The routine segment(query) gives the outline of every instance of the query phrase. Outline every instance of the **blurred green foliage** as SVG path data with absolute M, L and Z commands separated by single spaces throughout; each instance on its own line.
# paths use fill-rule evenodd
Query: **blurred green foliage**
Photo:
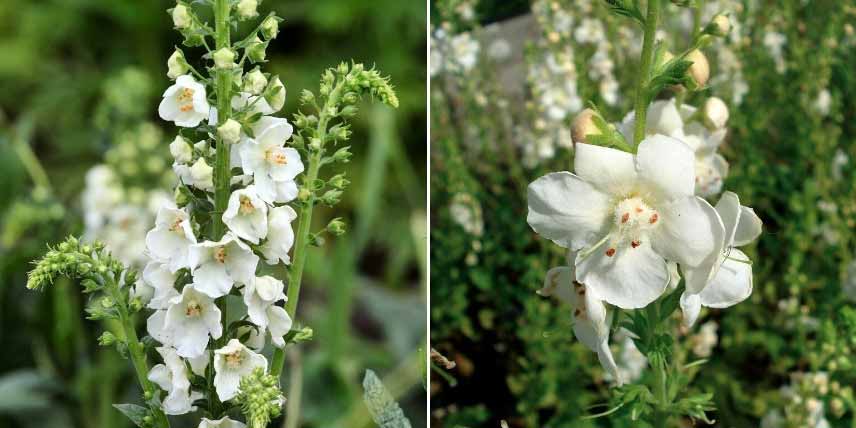
M 30 263 L 50 243 L 82 231 L 80 196 L 85 173 L 122 139 L 122 130 L 138 130 L 144 120 L 155 124 L 162 139 L 158 154 L 169 157 L 168 144 L 176 131 L 156 117 L 159 94 L 167 87 L 166 60 L 181 40 L 165 10 L 175 3 L 158 0 L 29 0 L 0 3 L 0 158 L 0 239 L 0 344 L 18 351 L 0 354 L 0 427 L 125 427 L 128 423 L 110 404 L 129 401 L 134 396 L 129 363 L 108 349 L 97 349 L 94 333 L 98 327 L 83 321 L 83 301 L 76 284 L 62 282 L 44 294 L 28 292 L 23 288 Z M 269 70 L 280 75 L 289 93 L 284 113 L 294 113 L 300 89 L 317 89 L 320 74 L 325 68 L 349 59 L 375 66 L 391 76 L 402 105 L 398 110 L 367 109 L 354 125 L 353 159 L 347 167 L 352 184 L 335 213 L 323 211 L 316 217 L 319 227 L 335 216 L 345 218 L 350 233 L 311 252 L 299 321 L 315 328 L 315 340 L 291 352 L 283 380 L 288 393 L 303 390 L 302 397 L 288 397 L 299 407 L 301 426 L 368 426 L 372 422 L 362 401 L 361 377 L 368 367 L 376 371 L 393 393 L 415 426 L 425 426 L 424 388 L 419 354 L 425 338 L 425 232 L 425 164 L 426 12 L 423 4 L 393 0 L 267 0 L 261 5 L 285 18 L 280 35 L 268 50 Z M 47 192 L 38 190 L 20 155 L 20 148 L 33 151 L 51 182 Z M 110 155 L 109 163 L 134 163 L 144 159 L 124 159 L 121 151 Z M 154 176 L 149 183 L 134 183 L 150 190 L 163 186 Z M 34 399 L 22 406 L 10 392 Z
M 722 151 L 732 166 L 724 188 L 732 190 L 763 219 L 765 232 L 748 253 L 754 262 L 754 292 L 750 299 L 727 310 L 707 310 L 704 321 L 717 321 L 719 340 L 708 362 L 692 372 L 697 390 L 714 393 L 717 410 L 709 415 L 721 427 L 756 427 L 768 412 L 793 405 L 781 392 L 795 373 L 828 373 L 831 386 L 818 395 L 831 427 L 851 427 L 856 419 L 852 396 L 847 403 L 847 385 L 854 385 L 853 303 L 842 289 L 854 283 L 853 253 L 856 242 L 856 175 L 852 166 L 856 155 L 856 100 L 856 51 L 852 23 L 856 13 L 854 2 L 744 1 L 734 18 L 744 25 L 737 51 L 750 90 L 740 106 L 730 104 L 729 134 Z M 541 286 L 547 269 L 565 262 L 560 248 L 536 236 L 527 225 L 526 184 L 547 172 L 570 169 L 574 152 L 565 149 L 531 169 L 520 167 L 522 147 L 532 143 L 507 130 L 505 121 L 521 118 L 497 109 L 498 94 L 488 61 L 466 76 L 438 75 L 432 79 L 431 150 L 431 344 L 458 365 L 446 373 L 456 380 L 432 376 L 432 423 L 444 427 L 496 427 L 504 420 L 512 427 L 641 427 L 620 412 L 591 421 L 579 418 L 607 410 L 610 394 L 595 356 L 572 337 L 568 309 L 535 293 Z M 472 196 L 484 214 L 484 233 L 472 235 L 454 217 L 452 207 L 461 192 Z M 780 74 L 764 42 L 766 34 L 775 31 L 784 34 L 787 68 Z M 491 16 L 506 16 L 499 1 L 480 1 L 476 7 L 481 22 L 491 22 Z M 679 358 L 691 361 L 692 336 L 680 331 Z M 819 93 L 826 88 L 832 96 L 828 113 L 818 108 Z M 632 108 L 627 102 L 615 109 L 604 109 L 615 122 Z M 715 87 L 687 98 L 693 105 L 718 92 Z M 615 70 L 621 80 L 636 69 Z M 844 407 L 836 411 L 834 401 L 844 398 Z M 517 13 L 528 13 L 528 5 L 522 5 Z M 432 15 L 432 24 L 439 27 L 441 20 Z M 585 75 L 585 62 L 576 66 Z M 597 9 L 605 2 L 591 1 Z

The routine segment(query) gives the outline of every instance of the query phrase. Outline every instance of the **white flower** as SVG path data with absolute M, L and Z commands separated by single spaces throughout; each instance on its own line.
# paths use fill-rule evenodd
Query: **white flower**
M 289 252 L 294 242 L 294 233 L 291 224 L 297 217 L 297 213 L 290 206 L 284 205 L 270 209 L 268 217 L 268 234 L 267 239 L 260 248 L 262 254 L 268 264 L 275 265 L 281 261 L 285 264 L 290 264 L 290 259 Z
M 232 144 L 236 143 L 240 140 L 241 134 L 241 125 L 236 120 L 229 118 L 225 123 L 218 127 L 218 135 L 228 144 Z
M 173 121 L 177 126 L 186 127 L 197 127 L 202 120 L 207 119 L 210 110 L 204 85 L 197 83 L 191 75 L 182 75 L 177 78 L 175 83 L 164 92 L 162 101 L 159 106 L 158 111 L 160 118 L 167 121 Z
M 241 0 L 237 5 L 236 10 L 239 16 L 243 19 L 247 19 L 252 18 L 258 16 L 257 8 L 258 4 L 258 0 Z
M 171 155 L 174 157 L 176 163 L 182 164 L 190 162 L 192 159 L 193 149 L 191 145 L 182 137 L 179 135 L 170 143 L 169 147 Z
M 247 284 L 253 281 L 255 277 L 254 273 L 259 259 L 246 244 L 242 242 L 231 233 L 226 233 L 219 242 L 206 241 L 190 247 L 190 266 L 193 277 L 193 287 L 211 297 L 216 298 L 228 294 L 234 283 Z
M 222 327 L 220 323 L 221 313 L 213 299 L 199 292 L 193 287 L 185 286 L 181 295 L 172 299 L 168 309 L 155 311 L 147 321 L 147 329 L 150 335 L 161 343 L 175 348 L 179 356 L 186 358 L 195 358 L 204 354 L 209 338 L 218 339 L 222 334 Z
M 232 420 L 228 417 L 224 417 L 218 420 L 211 420 L 203 417 L 198 427 L 199 428 L 246 428 L 245 424 L 241 422 Z
M 230 196 L 227 208 L 221 217 L 223 221 L 236 236 L 256 244 L 262 239 L 266 237 L 268 232 L 267 217 L 268 206 L 257 194 L 255 185 L 251 185 L 245 188 L 236 190 Z
M 173 288 L 178 275 L 170 271 L 167 265 L 157 261 L 150 261 L 143 270 L 142 277 L 138 279 L 136 287 L 139 294 L 140 290 L 145 290 L 147 306 L 152 309 L 167 309 L 171 300 L 180 294 Z
M 598 358 L 603 368 L 609 372 L 619 387 L 622 381 L 608 344 L 609 334 L 610 329 L 605 305 L 591 293 L 589 288 L 577 281 L 573 266 L 563 266 L 551 269 L 547 274 L 543 287 L 538 293 L 544 296 L 555 296 L 561 301 L 573 307 L 573 327 L 574 335 L 587 347 L 598 354 Z M 570 251 L 568 257 L 572 263 L 576 256 Z
M 735 247 L 744 246 L 754 241 L 761 233 L 762 223 L 752 208 L 741 206 L 737 195 L 731 192 L 725 192 L 715 208 L 725 227 L 725 244 L 721 252 L 701 265 L 693 268 L 683 266 L 688 288 L 681 297 L 681 305 L 683 312 L 685 325 L 690 326 L 694 324 L 702 306 L 716 308 L 726 308 L 741 302 L 750 296 L 753 287 L 751 261 L 746 255 Z M 700 288 L 694 285 L 691 290 L 690 284 L 701 284 Z
M 267 327 L 269 321 L 266 312 L 268 308 L 278 301 L 286 299 L 283 282 L 271 276 L 258 277 L 251 283 L 246 285 L 242 290 L 244 302 L 248 308 L 247 313 L 251 322 L 260 327 Z
M 164 206 L 158 211 L 155 228 L 149 231 L 146 236 L 146 245 L 153 259 L 168 265 L 170 271 L 174 272 L 189 265 L 188 260 L 190 246 L 196 244 L 196 238 L 193 232 L 189 216 L 184 210 L 166 206 Z
M 165 364 L 157 364 L 149 371 L 148 379 L 156 384 L 163 390 L 167 392 L 167 397 L 162 400 L 163 411 L 168 415 L 180 415 L 195 411 L 196 407 L 192 405 L 194 401 L 203 397 L 201 393 L 190 391 L 191 384 L 189 380 L 186 366 L 174 349 L 167 347 L 158 347 L 156 349 L 163 359 Z
M 256 95 L 260 94 L 266 87 L 268 83 L 267 79 L 261 71 L 257 68 L 246 75 L 243 84 L 243 90 L 251 94 Z
M 264 356 L 254 352 L 248 348 L 236 339 L 231 339 L 226 346 L 215 351 L 214 363 L 215 373 L 214 383 L 217 394 L 221 401 L 227 401 L 235 397 L 239 390 L 240 379 L 249 374 L 256 368 L 260 367 L 266 370 L 267 366 L 267 361 Z
M 815 108 L 821 115 L 826 116 L 829 114 L 832 100 L 829 90 L 825 88 L 819 92 L 816 100 L 814 104 Z
M 285 142 L 292 136 L 293 128 L 285 119 L 270 117 L 262 117 L 254 127 L 255 139 L 247 139 L 241 143 L 239 149 L 241 165 L 244 173 L 254 177 L 254 183 L 260 197 L 268 203 L 279 201 L 278 190 L 284 183 L 293 182 L 296 176 L 304 171 L 304 166 L 297 150 L 291 147 L 284 147 Z
M 579 252 L 575 261 L 577 279 L 598 299 L 626 309 L 643 307 L 659 297 L 671 281 L 667 261 L 675 261 L 685 267 L 697 267 L 721 250 L 725 237 L 722 222 L 714 209 L 704 200 L 694 195 L 694 161 L 692 152 L 683 142 L 661 135 L 655 135 L 640 142 L 637 156 L 618 150 L 578 143 L 575 156 L 575 174 L 567 172 L 551 173 L 530 184 L 528 191 L 529 210 L 527 221 L 537 233 L 563 247 Z M 698 291 L 693 285 L 688 283 L 688 289 Z
M 179 3 L 172 11 L 172 17 L 174 24 L 175 28 L 182 29 L 190 27 L 192 20 L 188 8 L 184 5 Z
M 202 190 L 210 192 L 214 190 L 213 175 L 213 167 L 207 164 L 206 160 L 201 157 L 189 168 L 189 183 L 186 183 Z
M 458 70 L 467 71 L 471 70 L 476 64 L 478 60 L 478 55 L 480 48 L 478 41 L 473 38 L 469 32 L 465 32 L 453 36 L 450 40 L 449 47 L 451 51 L 448 56 L 454 63 L 450 64 L 450 68 Z
M 717 333 L 718 325 L 713 321 L 709 321 L 701 326 L 699 333 L 691 337 L 689 341 L 693 344 L 692 350 L 694 354 L 702 358 L 706 358 L 710 357 L 713 349 L 716 345 L 718 341 L 718 337 Z
M 271 88 L 269 94 L 265 97 L 270 105 L 274 112 L 278 111 L 282 109 L 284 105 L 286 97 L 286 89 L 279 77 L 280 76 L 275 76 L 271 81 L 270 86 Z
M 229 69 L 235 67 L 234 61 L 236 56 L 235 52 L 231 48 L 223 47 L 212 54 L 213 59 L 215 63 L 215 67 L 219 69 Z
M 188 72 L 189 68 L 184 56 L 180 50 L 175 50 L 169 58 L 167 63 L 168 67 L 168 71 L 167 76 L 171 79 L 175 79 L 180 76 Z

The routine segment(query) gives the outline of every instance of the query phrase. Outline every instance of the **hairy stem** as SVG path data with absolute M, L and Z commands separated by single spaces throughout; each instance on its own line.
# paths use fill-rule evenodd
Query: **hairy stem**
M 654 53 L 654 44 L 660 9 L 660 0 L 648 0 L 647 9 L 647 15 L 645 23 L 643 45 L 641 57 L 639 78 L 637 82 L 635 105 L 635 123 L 633 144 L 635 148 L 644 139 L 647 115 L 648 102 L 647 101 L 647 89 L 650 77 Z
M 130 315 L 125 301 L 120 294 L 117 284 L 113 283 L 108 286 L 112 298 L 116 302 L 119 313 L 119 319 L 124 334 L 129 356 L 136 373 L 137 378 L 146 398 L 152 397 L 159 392 L 148 378 L 149 368 L 146 358 L 144 345 L 138 339 L 135 328 L 135 324 Z M 154 426 L 158 428 L 169 428 L 170 424 L 166 416 L 160 407 L 147 403 L 154 420 Z

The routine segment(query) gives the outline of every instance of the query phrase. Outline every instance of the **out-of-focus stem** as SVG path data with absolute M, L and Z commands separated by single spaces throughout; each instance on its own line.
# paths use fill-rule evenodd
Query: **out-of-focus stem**
M 660 9 L 660 0 L 649 0 L 647 6 L 647 15 L 645 23 L 643 44 L 639 77 L 636 88 L 635 111 L 635 123 L 633 144 L 634 148 L 644 139 L 647 116 L 647 88 L 649 83 L 654 53 L 654 44 Z

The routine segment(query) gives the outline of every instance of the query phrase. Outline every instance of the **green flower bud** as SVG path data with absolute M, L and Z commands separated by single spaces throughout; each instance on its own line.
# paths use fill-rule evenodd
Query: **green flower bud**
M 235 67 L 235 62 L 236 55 L 234 51 L 228 48 L 224 47 L 214 52 L 212 56 L 215 63 L 216 68 L 221 69 L 230 69 Z
M 349 162 L 350 158 L 351 158 L 352 154 L 349 150 L 349 146 L 341 148 L 334 153 L 333 158 L 334 161 L 345 163 Z
M 320 199 L 322 203 L 329 206 L 333 206 L 339 202 L 342 194 L 341 190 L 333 189 L 329 190 L 322 195 Z
M 99 336 L 98 341 L 99 345 L 104 346 L 110 346 L 116 343 L 117 338 L 111 332 L 107 331 L 105 331 Z
M 257 37 L 255 37 L 254 40 L 249 43 L 245 49 L 248 58 L 254 63 L 263 62 L 266 58 L 266 49 L 268 44 L 267 42 L 263 42 Z
M 273 109 L 278 111 L 283 108 L 286 96 L 286 89 L 278 76 L 274 76 L 271 80 L 268 90 L 266 92 L 265 99 Z
M 175 8 L 172 9 L 172 17 L 175 28 L 180 29 L 185 29 L 190 27 L 192 23 L 192 18 L 190 14 L 191 13 L 188 7 L 181 3 L 178 3 Z
M 218 127 L 218 134 L 222 140 L 228 144 L 233 144 L 237 143 L 240 139 L 241 131 L 241 124 L 231 118 Z
M 345 178 L 345 174 L 337 174 L 330 179 L 328 183 L 330 186 L 336 189 L 343 190 L 351 182 Z
M 298 197 L 298 201 L 299 199 L 302 203 L 308 200 L 311 195 L 311 192 L 306 188 L 304 187 L 299 190 Z
M 335 236 L 342 236 L 345 232 L 345 223 L 339 218 L 335 218 L 329 222 L 326 229 L 330 233 Z
M 268 80 L 260 70 L 257 68 L 252 71 L 246 75 L 243 84 L 243 90 L 254 95 L 258 95 L 262 93 L 268 84 Z
M 168 67 L 168 71 L 167 76 L 171 79 L 175 79 L 180 76 L 186 74 L 189 70 L 189 66 L 186 60 L 182 51 L 177 48 L 169 58 L 167 63 Z
M 276 38 L 278 31 L 279 20 L 274 16 L 269 16 L 261 25 L 260 30 L 262 35 L 268 40 Z

